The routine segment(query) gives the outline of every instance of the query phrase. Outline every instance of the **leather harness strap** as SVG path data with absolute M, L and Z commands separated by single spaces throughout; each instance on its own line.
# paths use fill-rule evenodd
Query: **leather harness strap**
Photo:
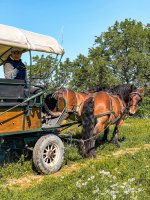
M 103 117 L 104 116 L 113 114 L 115 118 L 114 120 L 110 119 L 111 124 L 112 124 L 119 120 L 126 109 L 126 106 L 124 105 L 122 108 L 121 103 L 125 104 L 124 103 L 125 102 L 120 102 L 120 98 L 116 95 L 112 95 L 108 93 L 106 94 L 108 95 L 110 102 L 110 110 L 100 114 L 95 115 L 95 118 Z M 118 98 L 116 99 L 118 100 L 121 110 L 120 108 L 121 111 L 117 117 L 116 114 L 113 110 L 113 108 L 112 97 Z

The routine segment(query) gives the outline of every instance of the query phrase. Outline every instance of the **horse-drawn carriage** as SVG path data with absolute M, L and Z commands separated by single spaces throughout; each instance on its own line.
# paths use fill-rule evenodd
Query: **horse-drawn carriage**
M 138 89 L 130 84 L 118 86 L 110 90 L 100 92 L 98 91 L 85 93 L 83 92 L 77 92 L 67 89 L 62 89 L 46 95 L 46 99 L 44 96 L 45 90 L 40 90 L 37 94 L 32 94 L 31 89 L 31 73 L 32 63 L 31 52 L 32 50 L 56 54 L 62 56 L 64 52 L 63 48 L 59 44 L 54 38 L 47 36 L 3 25 L 0 25 L 0 66 L 4 63 L 13 47 L 21 48 L 25 52 L 29 51 L 30 59 L 30 77 L 28 89 L 25 89 L 25 83 L 21 80 L 0 79 L 0 159 L 4 159 L 6 156 L 8 159 L 15 158 L 11 155 L 17 156 L 20 152 L 20 148 L 24 154 L 27 151 L 33 151 L 33 163 L 38 172 L 47 174 L 55 172 L 61 168 L 64 156 L 64 145 L 61 139 L 61 135 L 58 130 L 64 126 L 68 127 L 73 124 L 78 123 L 82 121 L 83 129 L 83 134 L 82 138 L 79 142 L 79 150 L 82 156 L 94 156 L 95 142 L 99 133 L 108 132 L 109 125 L 114 124 L 116 125 L 113 133 L 113 142 L 118 143 L 117 136 L 120 126 L 126 114 L 127 108 L 128 107 L 131 114 L 135 112 L 137 104 L 141 101 L 141 90 Z M 42 124 L 42 110 L 43 102 L 46 103 L 46 110 L 50 113 L 51 117 Z M 73 114 L 76 114 L 73 121 L 62 125 L 62 121 Z M 58 112 L 55 112 L 55 104 L 52 109 L 51 103 L 53 99 L 57 104 L 58 109 L 58 102 L 60 106 Z
M 23 80 L 11 79 L 2 79 L 1 77 L 0 82 L 0 155 L 1 161 L 5 159 L 11 159 L 11 157 L 17 156 L 17 149 L 20 153 L 20 148 L 22 151 L 33 150 L 33 162 L 35 166 L 38 171 L 44 173 L 55 172 L 60 168 L 63 161 L 64 151 L 64 146 L 61 140 L 57 135 L 57 128 L 60 126 L 62 119 L 58 118 L 54 120 L 51 120 L 51 124 L 43 126 L 42 123 L 42 108 L 44 95 L 45 91 L 41 90 L 36 94 L 31 94 L 31 78 L 29 78 L 29 85 L 28 89 L 25 89 L 25 84 Z M 29 51 L 30 61 L 30 74 L 31 72 L 32 64 L 31 51 L 46 52 L 62 56 L 64 51 L 60 44 L 53 38 L 48 36 L 39 34 L 8 26 L 4 25 L 0 25 L 0 65 L 2 65 L 10 54 L 12 47 L 19 48 L 25 52 Z

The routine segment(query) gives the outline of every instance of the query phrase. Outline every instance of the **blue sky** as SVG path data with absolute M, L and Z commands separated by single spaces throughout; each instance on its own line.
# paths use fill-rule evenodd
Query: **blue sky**
M 0 0 L 0 23 L 8 25 L 43 34 L 50 35 L 58 39 L 64 48 L 65 52 L 64 59 L 68 57 L 72 60 L 76 58 L 80 53 L 87 55 L 88 49 L 94 44 L 95 36 L 100 36 L 102 32 L 107 31 L 108 27 L 114 25 L 115 20 L 122 21 L 126 18 L 136 19 L 134 20 L 140 21 L 144 24 L 150 23 L 150 0 L 73 0 L 75 1 L 69 0 Z M 2 74 L 2 67 L 0 67 L 0 74 Z

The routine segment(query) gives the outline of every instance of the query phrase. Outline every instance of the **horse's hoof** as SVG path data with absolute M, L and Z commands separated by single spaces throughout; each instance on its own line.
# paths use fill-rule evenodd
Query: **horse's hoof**
M 121 146 L 118 142 L 116 145 L 119 149 Z
M 96 156 L 96 151 L 94 150 L 95 151 L 90 151 L 87 155 L 87 157 L 91 158 L 95 158 Z
M 120 147 L 120 145 L 117 139 L 112 139 L 111 142 L 112 143 L 116 145 L 118 147 Z
M 102 139 L 102 143 L 109 143 L 109 140 L 107 139 Z

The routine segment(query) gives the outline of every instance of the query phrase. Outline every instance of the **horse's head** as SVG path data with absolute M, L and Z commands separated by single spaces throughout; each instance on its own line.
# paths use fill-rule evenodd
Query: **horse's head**
M 73 112 L 77 105 L 77 99 L 75 91 L 74 91 L 70 89 L 65 88 L 61 88 L 57 90 L 53 93 L 53 99 L 54 97 L 57 101 L 58 110 L 62 110 L 61 111 L 65 108 L 66 108 L 68 112 Z
M 56 90 L 52 95 L 53 98 L 57 100 L 60 98 L 63 98 L 63 94 L 65 91 L 65 89 L 63 88 Z
M 129 115 L 131 115 L 135 114 L 135 113 L 137 109 L 138 104 L 142 101 L 143 91 L 144 93 L 144 88 L 142 88 L 138 90 L 130 93 L 129 108 Z

